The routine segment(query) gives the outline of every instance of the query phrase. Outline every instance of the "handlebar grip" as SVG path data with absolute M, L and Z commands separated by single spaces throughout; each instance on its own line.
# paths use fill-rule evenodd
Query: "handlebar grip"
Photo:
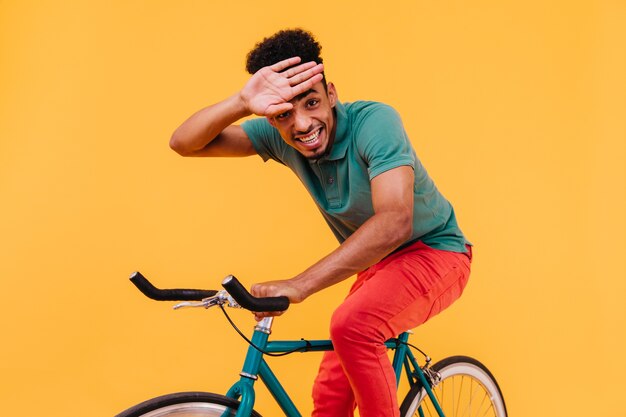
M 274 297 L 266 297 L 258 298 L 249 293 L 245 287 L 232 275 L 229 275 L 223 280 L 222 285 L 237 302 L 242 307 L 254 312 L 260 312 L 283 311 L 288 309 L 290 303 L 288 298 L 284 296 Z
M 159 289 L 149 282 L 141 273 L 137 271 L 130 275 L 130 280 L 143 294 L 152 299 L 159 301 L 199 301 L 205 298 L 214 296 L 217 292 L 213 290 L 181 289 Z

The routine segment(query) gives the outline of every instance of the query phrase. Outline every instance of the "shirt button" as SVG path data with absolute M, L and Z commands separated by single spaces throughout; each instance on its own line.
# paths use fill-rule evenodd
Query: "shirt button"
M 332 176 L 328 178 L 328 184 L 333 184 L 334 182 L 334 176 L 333 178 Z

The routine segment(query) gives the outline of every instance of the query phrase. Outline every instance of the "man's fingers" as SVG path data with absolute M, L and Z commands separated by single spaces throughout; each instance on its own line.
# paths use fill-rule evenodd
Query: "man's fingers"
M 287 102 L 284 103 L 278 104 L 268 106 L 266 110 L 266 115 L 273 117 L 286 112 L 292 109 L 294 104 Z
M 321 72 L 323 71 L 323 64 L 317 64 L 314 60 L 309 62 L 303 63 L 294 67 L 292 67 L 280 73 L 285 77 L 290 78 L 309 70 L 314 68 L 314 73 Z
M 294 97 L 307 91 L 314 87 L 312 86 L 323 79 L 323 74 L 317 74 L 312 77 L 292 87 L 292 93 Z
M 272 65 L 270 67 L 273 71 L 278 72 L 282 71 L 287 68 L 291 66 L 295 65 L 301 61 L 301 57 L 292 57 L 279 62 Z
M 300 73 L 295 74 L 288 79 L 290 86 L 294 86 L 306 81 L 311 78 L 317 75 L 321 75 L 323 68 L 322 63 Z

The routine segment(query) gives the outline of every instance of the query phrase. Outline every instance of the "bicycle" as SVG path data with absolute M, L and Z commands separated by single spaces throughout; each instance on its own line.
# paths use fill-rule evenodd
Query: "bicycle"
M 140 291 L 150 298 L 161 301 L 182 301 L 173 308 L 194 307 L 220 307 L 230 323 L 249 344 L 239 380 L 223 395 L 204 392 L 184 392 L 164 395 L 145 401 L 122 412 L 116 417 L 211 416 L 260 417 L 259 413 L 253 409 L 255 397 L 254 386 L 259 377 L 287 417 L 301 417 L 299 411 L 265 360 L 264 356 L 282 356 L 296 352 L 316 352 L 332 350 L 332 342 L 328 340 L 299 340 L 269 341 L 274 317 L 267 317 L 258 322 L 251 338 L 247 338 L 232 322 L 223 306 L 242 308 L 252 311 L 282 311 L 288 308 L 289 302 L 286 297 L 255 298 L 231 274 L 222 281 L 223 290 L 161 289 L 154 287 L 140 272 L 134 272 L 130 279 Z M 492 373 L 481 362 L 466 356 L 455 356 L 444 359 L 431 366 L 431 358 L 419 349 L 408 342 L 410 332 L 405 332 L 385 343 L 388 348 L 395 350 L 392 362 L 398 386 L 403 373 L 407 377 L 410 388 L 400 407 L 400 416 L 437 416 L 441 417 L 468 416 L 507 417 L 507 412 L 502 393 Z M 420 367 L 411 348 L 420 352 L 425 358 L 425 364 Z

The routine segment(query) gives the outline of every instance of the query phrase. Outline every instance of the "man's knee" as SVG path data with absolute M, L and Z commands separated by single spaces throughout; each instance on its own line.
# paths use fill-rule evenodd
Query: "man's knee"
M 334 313 L 331 319 L 330 326 L 330 337 L 334 345 L 336 350 L 340 350 L 345 346 L 353 345 L 355 343 L 367 342 L 374 343 L 377 341 L 377 332 L 372 322 L 372 318 L 362 311 L 353 311 L 342 304 Z

